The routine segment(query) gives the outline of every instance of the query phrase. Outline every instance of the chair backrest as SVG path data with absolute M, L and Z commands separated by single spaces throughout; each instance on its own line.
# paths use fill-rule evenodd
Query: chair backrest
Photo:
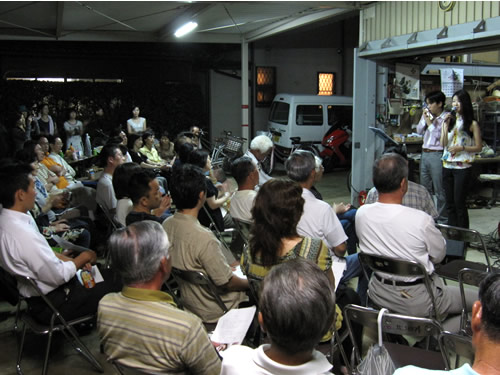
M 461 321 L 460 326 L 462 332 L 470 336 L 473 333 L 468 329 L 470 328 L 468 324 L 469 320 L 469 312 L 467 308 L 465 293 L 465 285 L 473 286 L 478 288 L 482 280 L 486 277 L 487 274 L 488 273 L 473 269 L 465 268 L 460 270 L 458 276 L 459 285 L 461 297 L 462 305 Z
M 108 223 L 108 224 L 112 230 L 116 230 L 121 228 L 124 227 L 123 224 L 122 224 L 116 220 L 110 212 L 102 205 L 98 203 L 97 204 L 103 213 Z
M 231 253 L 231 249 L 228 246 L 217 226 L 211 214 L 205 205 L 203 205 L 202 208 L 203 209 L 210 220 L 210 224 L 209 229 L 213 232 L 216 237 L 228 252 Z M 232 230 L 233 229 L 229 229 L 224 231 L 225 232 L 231 232 Z
M 444 353 L 447 359 L 447 370 L 452 369 L 451 362 L 451 355 L 454 354 L 459 357 L 466 357 L 471 365 L 474 361 L 475 351 L 473 346 L 471 337 L 466 336 L 452 333 L 445 331 L 439 335 L 439 341 L 444 349 Z M 458 364 L 458 359 L 454 367 L 456 368 Z
M 251 276 L 247 275 L 247 279 L 249 283 L 249 289 L 252 296 L 257 304 L 258 306 L 259 302 L 260 294 L 261 291 L 262 281 L 258 279 L 250 277 Z
M 420 277 L 424 279 L 424 283 L 431 299 L 432 307 L 432 315 L 438 319 L 440 319 L 436 305 L 435 298 L 429 276 L 424 266 L 416 261 L 391 258 L 382 256 L 370 255 L 362 253 L 359 253 L 359 259 L 363 267 L 366 276 L 368 279 L 368 274 L 366 271 L 366 266 L 374 272 L 381 272 L 395 276 L 406 277 Z
M 382 319 L 382 332 L 385 333 L 400 335 L 406 335 L 421 338 L 437 336 L 443 331 L 441 325 L 436 319 L 408 316 L 399 314 L 385 313 Z M 378 326 L 377 320 L 379 311 L 375 309 L 351 304 L 344 307 L 343 315 L 349 331 L 354 348 L 354 352 L 358 362 L 361 360 L 361 352 L 356 343 L 353 332 L 353 323 L 355 323 L 373 330 L 377 330 Z M 447 364 L 446 363 L 443 356 L 443 364 Z M 441 344 L 440 349 L 442 350 Z
M 479 243 L 482 251 L 483 251 L 485 256 L 487 267 L 488 272 L 491 267 L 490 256 L 486 245 L 482 236 L 478 231 L 471 229 L 452 226 L 447 225 L 443 224 L 436 224 L 436 227 L 440 230 L 442 234 L 445 239 L 450 240 L 461 241 L 467 243 Z
M 247 247 L 248 245 L 249 247 L 249 242 L 250 224 L 241 220 L 237 219 L 233 217 L 233 219 L 236 228 L 242 237 Z
M 216 287 L 214 283 L 206 275 L 201 272 L 197 271 L 185 270 L 181 270 L 176 268 L 172 268 L 172 274 L 179 284 L 183 282 L 187 282 L 193 284 L 202 286 L 212 295 L 216 302 L 225 314 L 229 310 L 222 300 Z M 182 300 L 182 294 L 181 297 Z

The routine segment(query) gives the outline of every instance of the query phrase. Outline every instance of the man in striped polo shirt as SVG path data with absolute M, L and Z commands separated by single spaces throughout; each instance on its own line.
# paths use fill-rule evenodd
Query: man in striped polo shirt
M 168 279 L 171 269 L 169 250 L 170 244 L 167 235 L 159 223 L 146 220 L 134 223 L 127 227 L 114 232 L 110 238 L 109 243 L 113 265 L 120 274 L 125 286 L 121 292 L 108 294 L 99 302 L 98 319 L 98 328 L 101 342 L 108 359 L 126 366 L 150 372 L 182 373 L 215 375 L 220 373 L 221 363 L 217 354 L 208 337 L 201 320 L 193 314 L 177 308 L 170 295 L 160 290 L 164 282 Z

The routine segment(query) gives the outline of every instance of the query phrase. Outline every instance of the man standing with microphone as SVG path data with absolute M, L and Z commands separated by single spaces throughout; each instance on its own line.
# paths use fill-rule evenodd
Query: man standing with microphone
M 420 183 L 428 190 L 431 195 L 435 195 L 437 200 L 436 204 L 439 215 L 438 222 L 447 222 L 445 203 L 445 196 L 442 184 L 442 163 L 441 159 L 443 152 L 443 147 L 440 141 L 441 128 L 447 113 L 444 109 L 446 98 L 443 92 L 439 91 L 434 91 L 426 95 L 425 101 L 426 105 L 421 118 L 417 126 L 417 132 L 423 136 L 422 154 L 420 164 Z

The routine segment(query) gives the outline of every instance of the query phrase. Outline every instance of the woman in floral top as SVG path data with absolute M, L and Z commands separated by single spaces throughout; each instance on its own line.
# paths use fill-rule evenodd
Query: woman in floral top
M 446 205 L 448 216 L 448 224 L 454 226 L 469 228 L 469 220 L 466 202 L 470 177 L 470 168 L 476 153 L 480 152 L 482 148 L 482 143 L 479 125 L 473 118 L 473 110 L 470 95 L 464 90 L 460 90 L 453 95 L 452 104 L 455 110 L 446 116 L 445 120 L 442 127 L 441 138 L 441 143 L 444 148 L 443 159 L 443 185 L 446 197 Z M 451 113 L 456 112 L 456 117 L 457 118 Z
M 334 277 L 331 270 L 332 262 L 328 249 L 321 239 L 298 236 L 296 228 L 302 214 L 304 202 L 302 195 L 302 189 L 298 183 L 287 179 L 272 179 L 265 183 L 259 190 L 252 210 L 253 222 L 250 231 L 250 247 L 244 249 L 241 260 L 241 266 L 244 273 L 250 278 L 256 280 L 262 280 L 270 271 L 273 266 L 297 258 L 303 258 L 311 261 L 319 266 L 325 273 L 334 287 Z M 341 325 L 341 313 L 337 308 L 337 320 L 335 325 L 338 330 Z M 331 331 L 322 340 L 330 339 L 333 331 Z

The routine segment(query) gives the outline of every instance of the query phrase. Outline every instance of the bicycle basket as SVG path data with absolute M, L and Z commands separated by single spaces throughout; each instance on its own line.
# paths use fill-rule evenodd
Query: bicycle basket
M 224 140 L 224 151 L 230 153 L 237 154 L 241 151 L 244 140 L 243 138 L 240 138 L 232 136 L 227 136 Z

